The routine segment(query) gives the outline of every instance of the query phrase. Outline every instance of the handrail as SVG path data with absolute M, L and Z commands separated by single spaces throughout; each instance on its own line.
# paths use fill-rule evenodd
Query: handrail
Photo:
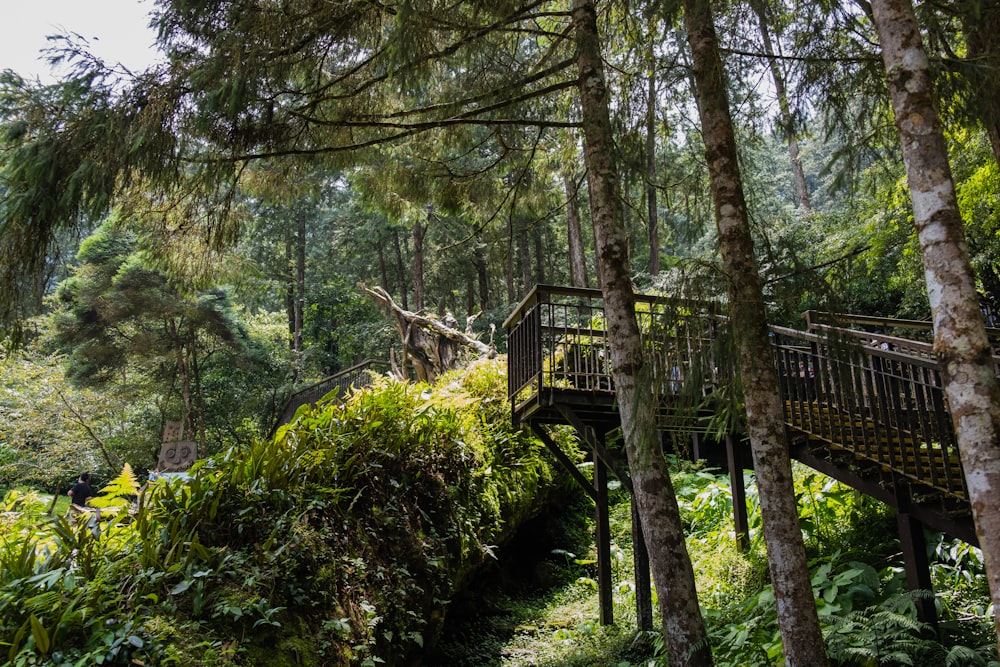
M 904 328 L 918 330 L 932 330 L 932 322 L 924 320 L 915 320 L 837 313 L 833 312 L 808 310 L 801 314 L 806 320 L 808 329 L 812 329 L 815 324 L 822 324 L 840 327 L 845 324 L 853 324 L 861 326 L 875 326 L 895 328 Z
M 332 383 L 346 375 L 367 369 L 372 366 L 383 366 L 388 367 L 389 363 L 384 361 L 371 359 L 366 360 L 303 387 L 293 392 L 289 397 L 291 399 L 305 392 L 310 391 L 323 384 Z
M 875 336 L 867 332 L 861 332 L 822 325 L 814 327 L 813 331 L 803 331 L 770 324 L 769 330 L 777 334 L 798 338 L 803 341 L 815 344 L 829 344 L 832 340 L 836 340 L 836 334 L 845 334 L 856 341 L 860 349 L 864 349 L 866 353 L 897 361 L 903 361 L 915 363 L 928 368 L 937 369 L 938 365 L 932 354 L 932 345 L 918 341 L 886 336 Z M 867 338 L 876 340 L 880 343 L 884 342 L 897 343 L 896 348 L 885 349 L 864 344 Z M 914 349 L 927 352 L 926 356 L 922 354 L 916 355 L 901 350 Z M 814 333 L 820 331 L 826 334 Z
M 811 316 L 809 331 L 770 326 L 787 426 L 813 443 L 824 442 L 826 448 L 850 451 L 860 463 L 961 500 L 967 498 L 953 428 L 937 362 L 930 343 L 824 324 Z M 553 401 L 588 399 L 590 405 L 614 404 L 614 387 L 601 293 L 597 290 L 537 285 L 503 323 L 508 332 L 508 391 L 515 420 L 539 410 L 541 418 L 552 418 L 546 411 Z M 700 386 L 703 396 L 713 396 L 730 375 L 731 354 L 718 355 L 731 322 L 716 313 L 717 304 L 650 295 L 636 295 L 636 313 L 649 355 L 655 392 L 663 401 L 663 417 L 669 422 L 673 411 L 686 402 L 680 396 Z M 891 326 L 929 327 L 929 323 L 893 320 Z M 884 319 L 857 317 L 853 321 L 869 326 Z
M 389 367 L 389 363 L 381 360 L 368 359 L 352 366 L 301 388 L 290 394 L 284 410 L 279 418 L 277 425 L 285 424 L 292 418 L 299 407 L 307 403 L 312 403 L 330 392 L 335 387 L 345 390 L 351 387 L 367 386 L 370 382 L 359 383 L 358 380 L 368 377 L 362 373 L 376 366 Z
M 933 322 L 926 320 L 916 320 L 848 314 L 809 310 L 802 313 L 810 330 L 819 325 L 825 325 L 846 329 L 845 325 L 851 325 L 914 330 L 923 331 L 933 331 Z M 1000 339 L 1000 328 L 986 327 L 987 336 L 992 339 Z
M 598 289 L 535 284 L 516 306 L 514 310 L 505 320 L 502 325 L 505 330 L 509 329 L 512 323 L 521 319 L 526 311 L 538 301 L 539 297 L 549 294 L 564 296 L 576 296 L 588 298 L 601 299 L 603 294 Z
M 605 321 L 603 297 L 599 290 L 536 285 L 503 324 L 508 334 L 508 395 L 515 409 L 520 397 L 536 398 L 546 391 L 566 390 L 605 394 L 612 394 L 614 387 Z M 718 306 L 715 302 L 681 299 L 658 295 L 635 294 L 636 314 L 645 345 L 658 349 L 652 357 L 652 375 L 660 392 L 676 394 L 690 369 L 699 361 L 704 361 L 710 375 L 716 366 L 703 351 L 712 347 L 705 342 L 714 339 L 726 320 L 717 315 Z
M 585 288 L 537 284 L 525 295 L 512 312 L 505 320 L 502 325 L 505 330 L 509 330 L 512 325 L 521 319 L 529 309 L 547 296 L 576 297 L 591 300 L 603 301 L 603 294 L 601 290 L 593 288 Z M 716 301 L 694 299 L 642 293 L 634 293 L 635 303 L 664 304 L 702 309 L 707 309 L 713 313 L 718 313 L 719 305 Z
M 827 447 L 851 452 L 854 457 L 926 488 L 935 489 L 957 499 L 967 498 L 958 449 L 938 364 L 934 358 L 924 353 L 893 350 L 862 344 L 862 337 L 848 337 L 844 346 L 836 336 L 848 331 L 829 327 L 822 333 L 773 327 L 775 352 L 788 426 L 814 440 L 827 443 Z

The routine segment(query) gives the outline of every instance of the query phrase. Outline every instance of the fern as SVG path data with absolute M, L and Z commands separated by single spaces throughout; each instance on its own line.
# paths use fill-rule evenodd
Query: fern
M 950 648 L 945 657 L 945 667 L 996 667 L 1000 664 L 994 658 L 993 646 L 987 646 L 976 649 L 961 645 L 955 645 Z
M 913 604 L 914 592 L 904 592 L 889 596 L 877 605 L 854 611 L 832 621 L 827 631 L 828 652 L 832 659 L 845 664 L 880 665 L 914 665 L 913 657 L 932 652 L 940 646 L 937 642 L 922 636 L 928 629 L 927 625 L 916 619 Z
M 136 477 L 129 463 L 125 463 L 121 472 L 118 476 L 102 488 L 102 495 L 91 498 L 88 504 L 102 510 L 112 510 L 119 511 L 131 505 L 133 498 L 139 494 L 139 485 Z

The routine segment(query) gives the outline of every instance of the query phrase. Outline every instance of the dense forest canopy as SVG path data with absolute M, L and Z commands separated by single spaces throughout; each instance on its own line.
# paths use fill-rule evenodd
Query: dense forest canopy
M 711 664 L 680 513 L 655 429 L 649 378 L 633 306 L 635 289 L 726 301 L 733 321 L 749 441 L 753 447 L 784 652 L 794 665 L 825 662 L 796 512 L 776 377 L 770 367 L 766 323 L 800 326 L 799 313 L 812 309 L 934 320 L 935 346 L 954 418 L 995 606 L 1000 606 L 1000 518 L 991 518 L 1000 496 L 1000 401 L 985 329 L 1000 296 L 998 54 L 990 38 L 1000 24 L 1000 7 L 993 1 L 816 3 L 683 1 L 645 4 L 505 0 L 489 3 L 226 0 L 158 0 L 151 16 L 165 61 L 137 74 L 110 67 L 71 39 L 54 56 L 72 64 L 66 79 L 47 86 L 9 71 L 0 75 L 0 324 L 5 334 L 5 386 L 14 388 L 0 405 L 0 463 L 8 481 L 59 488 L 69 470 L 39 470 L 75 449 L 110 476 L 126 461 L 142 472 L 153 467 L 163 424 L 178 421 L 206 455 L 268 436 L 290 391 L 368 358 L 388 359 L 399 341 L 359 284 L 378 285 L 408 310 L 433 313 L 486 339 L 535 283 L 597 285 L 605 299 L 611 362 L 637 509 L 648 543 L 669 657 L 679 664 Z M 57 391 L 34 391 L 41 377 Z

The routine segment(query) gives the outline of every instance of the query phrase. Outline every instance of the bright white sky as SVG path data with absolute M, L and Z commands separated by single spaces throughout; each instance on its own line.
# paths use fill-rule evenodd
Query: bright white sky
M 11 68 L 27 78 L 39 77 L 48 84 L 55 78 L 48 65 L 41 57 L 40 51 L 51 45 L 46 39 L 47 35 L 63 33 L 77 33 L 89 40 L 92 52 L 106 60 L 109 64 L 119 62 L 133 70 L 141 69 L 157 60 L 153 45 L 155 34 L 148 26 L 148 14 L 153 8 L 152 0 L 0 0 L 3 16 L 0 26 L 0 70 Z

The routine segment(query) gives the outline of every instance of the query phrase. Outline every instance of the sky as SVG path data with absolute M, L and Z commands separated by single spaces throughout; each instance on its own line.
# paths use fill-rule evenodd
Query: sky
M 89 40 L 93 52 L 110 63 L 119 62 L 136 71 L 157 60 L 152 47 L 156 34 L 148 27 L 148 14 L 153 8 L 153 0 L 0 0 L 4 17 L 0 24 L 0 69 L 12 69 L 29 78 L 37 76 L 47 83 L 52 82 L 56 77 L 41 57 L 40 50 L 51 46 L 45 35 L 68 32 L 77 33 Z

